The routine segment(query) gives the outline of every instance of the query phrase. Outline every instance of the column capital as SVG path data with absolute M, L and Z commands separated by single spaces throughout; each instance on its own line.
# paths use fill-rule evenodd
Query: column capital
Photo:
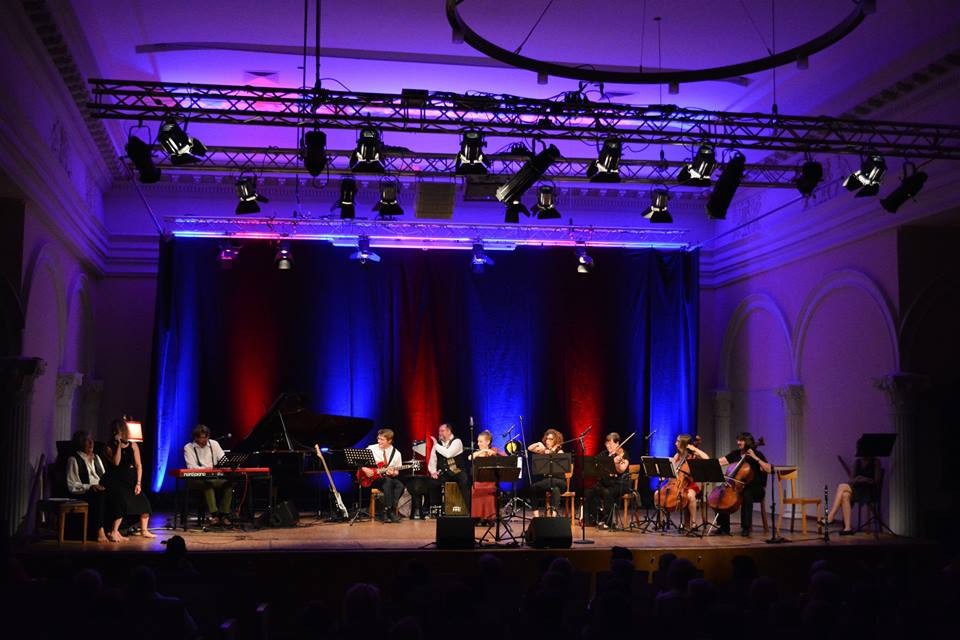
M 803 414 L 803 406 L 805 399 L 805 389 L 803 385 L 798 383 L 791 383 L 778 388 L 776 390 L 777 395 L 783 400 L 785 407 L 791 414 Z
M 56 402 L 59 404 L 72 404 L 76 389 L 81 385 L 84 378 L 84 374 L 78 373 L 61 373 L 57 376 L 56 389 Z
M 13 395 L 32 392 L 34 380 L 44 373 L 46 368 L 46 362 L 39 358 L 0 358 L 0 392 Z
M 930 381 L 929 376 L 900 372 L 885 375 L 874 379 L 873 383 L 876 388 L 887 393 L 892 408 L 902 411 L 907 409 L 916 396 L 917 392 L 929 387 Z

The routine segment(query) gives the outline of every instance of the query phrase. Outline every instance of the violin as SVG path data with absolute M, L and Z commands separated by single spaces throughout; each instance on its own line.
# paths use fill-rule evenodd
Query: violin
M 754 479 L 753 467 L 747 462 L 748 456 L 745 450 L 738 462 L 729 466 L 725 472 L 726 481 L 712 490 L 708 497 L 708 505 L 717 512 L 729 514 L 740 509 L 743 501 L 743 491 Z M 765 445 L 764 438 L 759 436 L 753 448 Z
M 658 491 L 658 502 L 657 507 L 668 511 L 679 512 L 687 508 L 689 501 L 688 492 L 692 479 L 687 461 L 692 452 L 687 448 L 685 448 L 679 462 L 675 468 L 676 477 L 669 480 L 665 486 Z M 701 445 L 702 439 L 698 434 L 691 440 L 690 444 Z

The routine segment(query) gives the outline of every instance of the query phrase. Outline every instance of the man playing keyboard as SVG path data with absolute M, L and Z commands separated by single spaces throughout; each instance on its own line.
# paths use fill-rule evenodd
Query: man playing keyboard
M 210 431 L 208 427 L 199 423 L 192 431 L 193 441 L 184 445 L 184 460 L 188 469 L 210 469 L 215 467 L 217 462 L 224 456 L 223 450 L 217 441 L 210 439 Z M 202 485 L 204 498 L 211 517 L 211 525 L 231 525 L 230 518 L 233 494 L 233 487 L 230 481 L 223 479 L 206 479 L 194 481 Z

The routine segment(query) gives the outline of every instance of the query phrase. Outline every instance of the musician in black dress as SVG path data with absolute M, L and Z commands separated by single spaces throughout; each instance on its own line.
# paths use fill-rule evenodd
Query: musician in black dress
M 558 476 L 543 476 L 531 485 L 537 506 L 545 504 L 545 497 L 548 491 L 551 495 L 551 507 L 555 512 L 559 504 L 561 494 L 566 488 L 566 481 L 564 475 Z M 545 431 L 541 441 L 535 442 L 527 447 L 530 452 L 536 454 L 552 454 L 563 453 L 561 445 L 563 441 L 562 435 L 558 430 L 550 428 Z M 540 516 L 540 511 L 538 507 L 534 511 L 534 517 Z
M 72 439 L 75 452 L 67 461 L 66 477 L 68 490 L 72 497 L 89 503 L 89 534 L 96 537 L 98 542 L 122 542 L 124 539 L 119 530 L 122 510 L 117 493 L 108 490 L 102 482 L 106 475 L 106 467 L 102 459 L 94 451 L 94 441 L 86 431 L 77 431 Z
M 852 527 L 852 503 L 865 504 L 871 504 L 876 500 L 880 485 L 881 471 L 880 459 L 872 457 L 856 458 L 849 482 L 838 484 L 830 511 L 824 522 L 831 523 L 835 519 L 838 511 L 842 510 L 842 515 L 844 527 L 840 534 L 845 536 L 854 534 Z
M 462 441 L 453 434 L 451 423 L 443 423 L 438 428 L 438 437 L 429 436 L 432 442 L 432 449 L 428 463 L 428 470 L 432 478 L 437 481 L 434 486 L 430 500 L 434 504 L 440 504 L 440 493 L 441 483 L 448 482 L 456 482 L 466 505 L 466 512 L 470 512 L 471 489 L 465 463 L 464 448 Z
M 596 517 L 598 527 L 602 529 L 608 529 L 614 526 L 614 506 L 616 501 L 631 489 L 629 474 L 629 461 L 626 451 L 622 450 L 619 445 L 621 441 L 620 435 L 614 431 L 607 435 L 604 444 L 606 450 L 596 457 L 607 456 L 613 458 L 615 473 L 599 478 L 594 486 L 586 490 L 587 513 L 589 518 Z M 602 517 L 597 513 L 598 503 L 603 504 L 603 512 Z
M 749 464 L 753 471 L 753 479 L 744 487 L 742 504 L 740 513 L 741 523 L 741 535 L 747 538 L 751 533 L 754 502 L 763 502 L 768 474 L 772 472 L 772 467 L 767 461 L 763 453 L 757 449 L 757 442 L 749 432 L 741 432 L 736 439 L 739 448 L 718 459 L 722 467 L 735 464 L 744 458 L 744 464 Z M 717 518 L 718 530 L 714 533 L 730 535 L 730 515 L 726 513 L 718 513 Z
M 104 483 L 108 490 L 116 492 L 119 497 L 123 515 L 140 515 L 140 536 L 147 538 L 157 537 L 149 530 L 149 519 L 152 511 L 150 503 L 142 488 L 143 468 L 138 444 L 130 440 L 128 426 L 124 420 L 116 419 L 111 424 L 111 438 L 107 446 L 107 472 Z
M 392 429 L 384 428 L 377 431 L 377 443 L 366 447 L 372 452 L 378 467 L 374 468 L 362 467 L 361 471 L 368 478 L 373 478 L 372 487 L 379 489 L 383 493 L 384 505 L 384 523 L 400 522 L 396 506 L 404 490 L 404 486 L 398 478 L 399 468 L 402 464 L 402 459 L 400 453 L 393 445 L 394 433 Z
M 198 424 L 192 431 L 192 441 L 186 444 L 183 449 L 185 465 L 187 469 L 214 468 L 224 455 L 223 450 L 217 441 L 210 438 L 210 430 L 206 425 Z M 224 479 L 204 479 L 191 482 L 200 486 L 202 490 L 208 511 L 213 525 L 230 525 L 230 515 L 232 511 L 233 483 Z M 217 498 L 219 493 L 219 502 Z

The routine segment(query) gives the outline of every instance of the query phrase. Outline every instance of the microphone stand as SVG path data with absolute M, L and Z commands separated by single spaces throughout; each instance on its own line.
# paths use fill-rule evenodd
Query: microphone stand
M 583 472 L 583 462 L 585 458 L 585 452 L 584 437 L 589 432 L 592 427 L 588 427 L 587 430 L 580 434 L 576 439 L 580 446 L 581 454 L 581 463 L 578 468 L 577 472 L 579 477 L 579 482 L 581 502 L 581 515 L 580 519 L 581 523 L 581 531 L 582 535 L 581 539 L 574 541 L 574 544 L 594 544 L 594 540 L 586 538 L 585 529 L 585 486 Z
M 771 490 L 771 520 L 770 524 L 771 530 L 771 537 L 764 541 L 769 544 L 780 544 L 788 541 L 787 539 L 779 535 L 777 527 L 776 504 L 777 506 L 777 490 L 779 487 L 779 482 L 777 478 L 777 470 L 775 466 L 771 464 L 770 483 L 775 485 Z M 761 509 L 763 508 L 761 504 Z

